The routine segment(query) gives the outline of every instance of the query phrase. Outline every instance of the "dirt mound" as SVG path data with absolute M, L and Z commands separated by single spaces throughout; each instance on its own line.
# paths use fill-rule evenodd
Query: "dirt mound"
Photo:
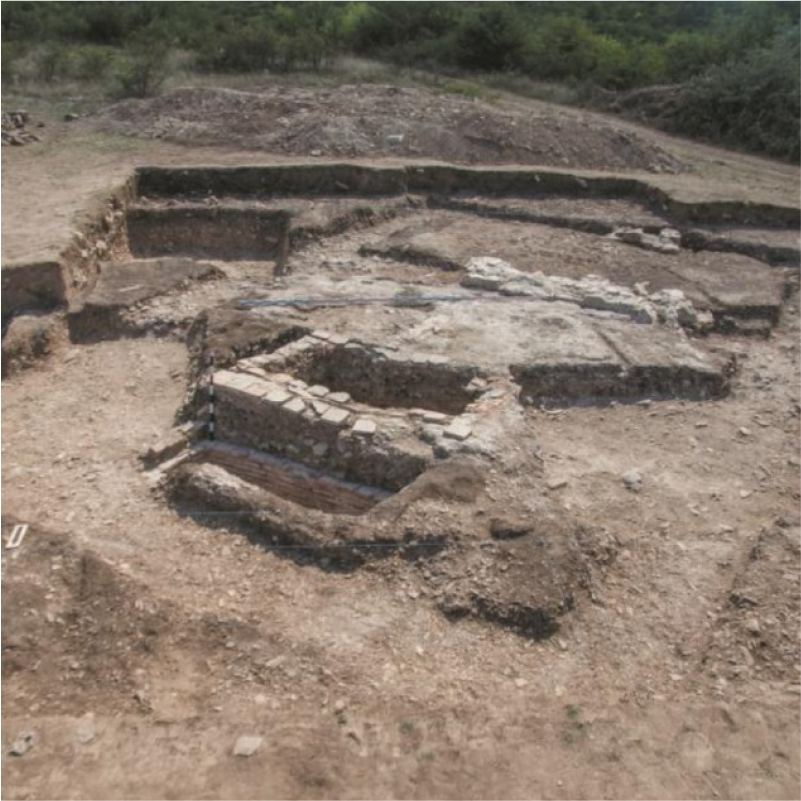
M 12 319 L 4 329 L 2 343 L 2 376 L 5 378 L 17 371 L 31 365 L 54 352 L 64 340 L 63 322 L 60 315 L 48 315 L 22 314 Z
M 26 700 L 36 698 L 49 709 L 70 707 L 71 703 L 92 696 L 96 703 L 136 708 L 136 670 L 159 649 L 158 644 L 169 627 L 167 611 L 145 591 L 91 551 L 77 549 L 69 538 L 30 526 L 18 559 L 4 558 L 4 599 L 5 623 L 2 634 L 2 672 L 4 685 L 13 688 L 10 706 L 25 709 Z M 48 685 L 52 690 L 43 697 L 39 688 Z
M 40 711 L 48 715 L 81 714 L 89 708 L 93 714 L 152 714 L 169 717 L 177 712 L 172 695 L 181 677 L 173 672 L 174 660 L 184 665 L 203 662 L 202 678 L 183 686 L 189 712 L 204 704 L 211 683 L 224 672 L 230 662 L 243 658 L 243 653 L 232 649 L 232 641 L 252 642 L 255 629 L 246 621 L 213 614 L 193 615 L 155 596 L 150 587 L 128 576 L 127 566 L 111 563 L 93 551 L 79 547 L 71 534 L 29 525 L 22 547 L 15 551 L 2 550 L 4 626 L 2 632 L 2 680 L 7 693 L 3 706 L 3 715 L 26 715 Z M 3 516 L 3 529 L 10 529 L 15 520 Z
M 345 85 L 334 88 L 314 89 L 267 87 L 248 92 L 225 89 L 184 88 L 151 100 L 127 100 L 103 110 L 98 118 L 102 126 L 125 134 L 198 145 L 225 145 L 288 155 L 370 157 L 390 156 L 423 157 L 459 163 L 513 163 L 603 169 L 639 169 L 674 172 L 682 167 L 674 158 L 633 134 L 589 117 L 568 117 L 549 110 L 524 111 L 497 103 L 417 89 L 378 85 Z

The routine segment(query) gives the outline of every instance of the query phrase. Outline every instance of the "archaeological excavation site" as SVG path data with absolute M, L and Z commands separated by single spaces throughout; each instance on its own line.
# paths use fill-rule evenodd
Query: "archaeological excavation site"
M 566 167 L 451 165 L 427 160 L 266 159 L 229 152 L 215 167 L 214 154 L 168 150 L 150 162 L 138 154 L 87 187 L 57 253 L 3 259 L 4 528 L 28 526 L 21 546 L 3 550 L 5 718 L 14 732 L 31 729 L 37 745 L 9 765 L 14 797 L 43 797 L 62 788 L 46 760 L 107 761 L 128 739 L 149 764 L 174 764 L 174 798 L 196 774 L 229 797 L 251 797 L 248 777 L 218 778 L 238 735 L 260 735 L 261 753 L 225 769 L 278 766 L 276 797 L 345 797 L 355 785 L 374 797 L 468 791 L 496 757 L 490 740 L 506 750 L 497 797 L 518 796 L 527 765 L 551 763 L 555 773 L 537 778 L 540 797 L 680 796 L 787 797 L 797 776 L 798 626 L 798 361 L 799 207 L 772 188 L 797 178 L 769 174 L 752 193 L 717 184 L 674 159 L 660 173 Z M 133 780 L 132 756 L 123 756 L 118 784 L 92 786 L 121 797 L 158 791 Z M 737 785 L 732 768 L 760 737 L 771 768 L 745 767 L 746 785 Z M 672 783 L 655 754 L 667 753 L 685 779 Z M 12 164 L 10 179 L 22 194 L 25 172 Z M 634 777 L 608 789 L 612 771 Z

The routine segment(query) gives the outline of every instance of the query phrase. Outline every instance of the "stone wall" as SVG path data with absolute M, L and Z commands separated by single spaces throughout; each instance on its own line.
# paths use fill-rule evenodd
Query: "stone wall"
M 303 382 L 288 376 L 276 376 L 271 380 L 243 373 L 220 371 L 214 377 L 216 404 L 216 436 L 222 441 L 259 450 L 331 472 L 349 481 L 395 491 L 410 483 L 427 467 L 432 452 L 411 437 L 404 438 L 403 421 L 392 421 L 392 437 L 365 414 L 366 410 L 346 397 L 338 397 L 336 393 L 326 393 L 326 397 L 319 397 Z
M 482 375 L 482 371 L 473 366 L 449 364 L 447 358 L 428 355 L 403 359 L 394 354 L 388 359 L 385 351 L 354 342 L 342 344 L 320 344 L 315 347 L 299 351 L 285 365 L 287 370 L 311 385 L 323 385 L 335 391 L 346 392 L 359 402 L 380 408 L 418 408 L 459 416 L 478 394 L 467 387 L 473 379 Z
M 545 363 L 515 364 L 510 367 L 513 377 L 521 386 L 520 401 L 526 404 L 591 404 L 606 400 L 637 401 L 648 399 L 683 398 L 695 400 L 724 397 L 729 391 L 729 381 L 724 372 L 712 369 L 706 370 L 691 365 L 653 363 L 626 365 L 603 362 L 599 363 Z

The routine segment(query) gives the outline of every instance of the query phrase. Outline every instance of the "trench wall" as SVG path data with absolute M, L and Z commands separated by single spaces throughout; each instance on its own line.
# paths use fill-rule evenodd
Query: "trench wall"
M 682 398 L 696 400 L 725 397 L 729 390 L 729 380 L 724 373 L 712 370 L 706 372 L 680 365 L 630 365 L 621 371 L 621 364 L 591 364 L 515 364 L 510 366 L 511 373 L 521 388 L 520 400 L 525 404 L 550 403 L 592 403 L 602 400 L 638 401 L 646 399 Z
M 481 370 L 472 366 L 415 362 L 384 358 L 369 348 L 353 343 L 339 346 L 311 349 L 288 361 L 286 368 L 310 385 L 323 385 L 335 391 L 350 393 L 356 401 L 378 408 L 419 408 L 459 416 L 476 397 L 466 388 L 472 379 L 484 374 Z
M 243 198 L 253 198 L 286 195 L 359 195 L 450 194 L 462 192 L 499 196 L 544 197 L 550 196 L 621 198 L 636 199 L 680 221 L 694 223 L 734 222 L 784 227 L 801 225 L 801 209 L 770 204 L 718 201 L 703 203 L 688 203 L 672 198 L 669 193 L 645 181 L 626 177 L 587 175 L 530 168 L 501 169 L 469 168 L 441 165 L 428 165 L 397 167 L 372 167 L 341 163 L 307 165 L 175 168 L 145 167 L 137 169 L 136 182 L 139 196 L 156 197 L 226 195 Z
M 238 260 L 275 260 L 283 266 L 288 250 L 288 235 L 291 216 L 287 211 L 250 208 L 181 206 L 164 208 L 130 207 L 127 216 L 128 242 L 131 253 L 139 259 L 170 255 Z

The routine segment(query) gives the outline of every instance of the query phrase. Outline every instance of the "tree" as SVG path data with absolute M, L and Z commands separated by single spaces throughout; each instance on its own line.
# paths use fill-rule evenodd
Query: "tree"
M 578 18 L 562 16 L 549 19 L 540 29 L 530 44 L 525 60 L 526 71 L 539 78 L 561 79 L 572 78 L 581 79 L 589 77 L 597 65 L 599 44 L 603 44 L 604 38 L 594 36 L 586 24 Z
M 491 71 L 512 68 L 519 65 L 525 42 L 524 32 L 510 7 L 505 3 L 498 2 L 487 5 L 482 5 L 475 11 L 466 16 L 458 28 L 456 38 L 456 58 L 462 67 Z
M 170 43 L 166 28 L 162 23 L 155 22 L 138 31 L 131 39 L 125 51 L 121 65 L 116 77 L 122 95 L 143 98 L 157 93 L 168 76 L 170 68 Z

